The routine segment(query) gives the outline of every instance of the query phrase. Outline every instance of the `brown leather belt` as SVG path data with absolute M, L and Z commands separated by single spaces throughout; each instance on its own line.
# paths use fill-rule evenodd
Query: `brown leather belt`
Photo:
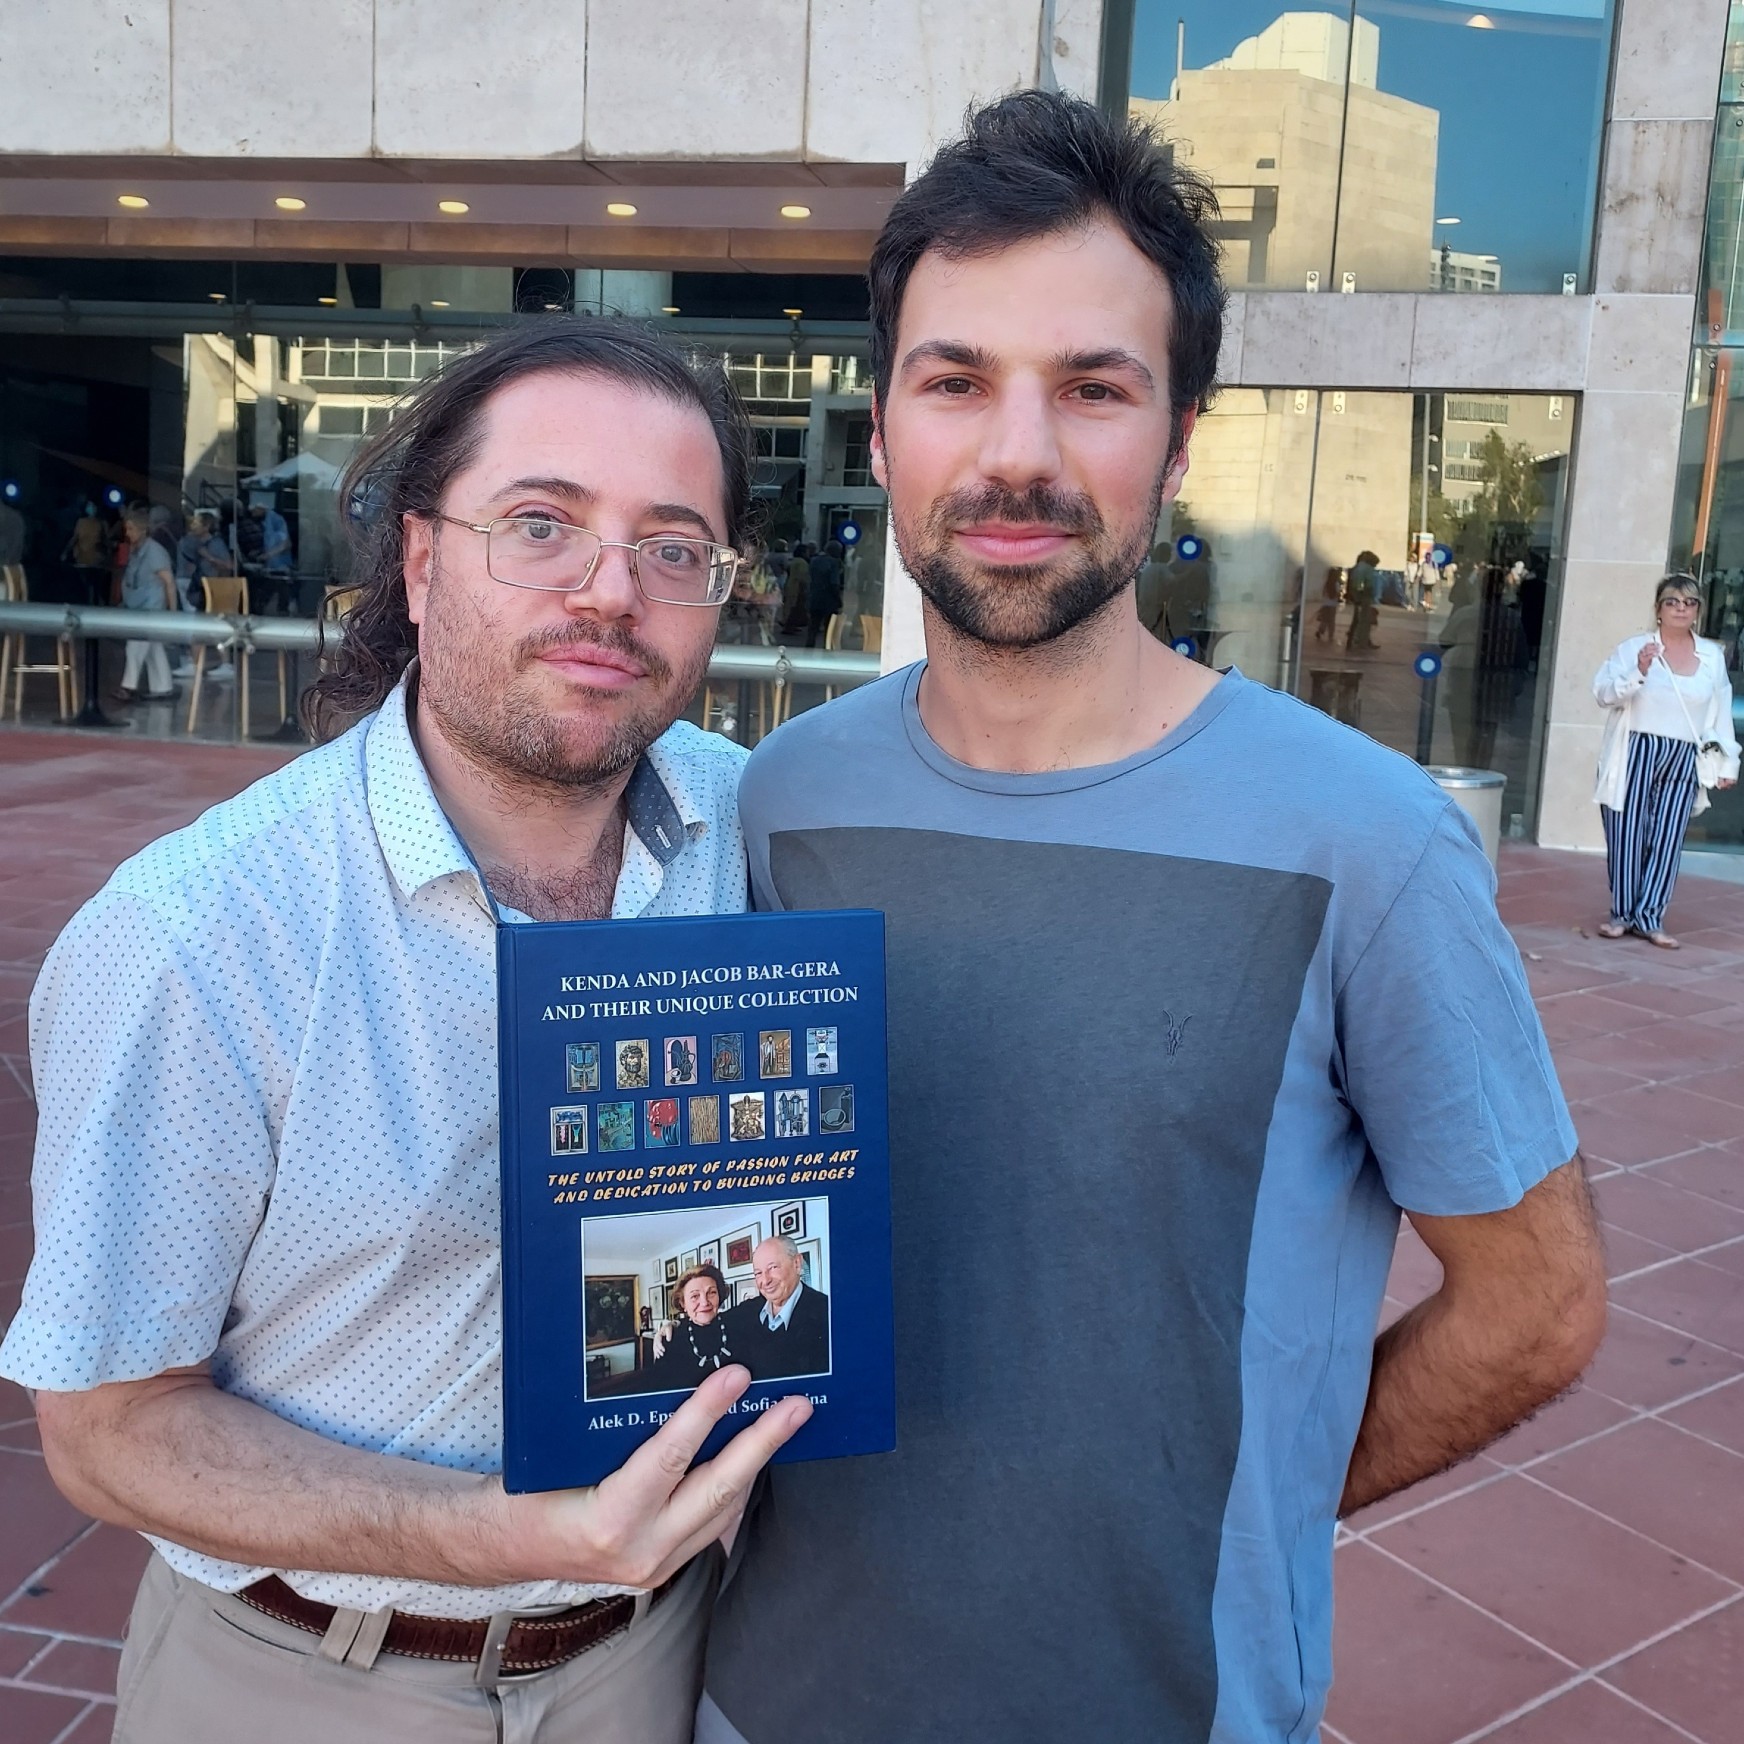
M 629 1627 L 637 1608 L 634 1595 L 620 1595 L 579 1605 L 559 1612 L 514 1618 L 501 1645 L 500 1672 L 506 1676 L 546 1671 L 573 1658 Z M 390 1617 L 379 1650 L 406 1657 L 457 1663 L 479 1663 L 486 1648 L 491 1619 L 434 1618 L 396 1611 Z M 257 1611 L 319 1636 L 326 1636 L 337 1608 L 304 1598 L 276 1576 L 268 1576 L 234 1595 Z M 675 1575 L 649 1595 L 648 1609 L 660 1604 L 680 1577 Z

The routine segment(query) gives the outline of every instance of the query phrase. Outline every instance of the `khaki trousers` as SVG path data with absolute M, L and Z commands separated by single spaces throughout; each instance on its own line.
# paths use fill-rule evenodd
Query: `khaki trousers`
M 318 1655 L 319 1638 L 174 1572 L 158 1555 L 151 1558 L 132 1611 L 120 1668 L 114 1744 L 430 1744 L 691 1744 L 708 1617 L 718 1576 L 718 1555 L 698 1556 L 663 1602 L 617 1635 L 551 1671 L 503 1680 L 493 1692 L 475 1687 L 471 1667 L 380 1654 L 368 1671 Z

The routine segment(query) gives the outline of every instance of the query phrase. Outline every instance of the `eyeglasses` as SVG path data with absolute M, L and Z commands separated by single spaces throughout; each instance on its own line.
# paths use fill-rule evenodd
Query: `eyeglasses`
M 437 515 L 437 519 L 486 536 L 486 570 L 498 583 L 534 591 L 575 592 L 589 586 L 605 548 L 628 550 L 631 574 L 641 594 L 651 602 L 693 606 L 718 606 L 728 598 L 742 558 L 734 548 L 695 538 L 663 534 L 632 542 L 606 541 L 590 530 L 542 516 L 507 517 L 476 524 L 449 515 Z
M 1702 603 L 1699 597 L 1689 595 L 1669 594 L 1661 598 L 1661 606 L 1672 606 L 1691 609 L 1699 609 Z

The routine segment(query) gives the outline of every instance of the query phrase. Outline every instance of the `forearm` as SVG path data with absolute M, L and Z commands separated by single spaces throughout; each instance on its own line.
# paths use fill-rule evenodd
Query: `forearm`
M 1524 1336 L 1521 1321 L 1481 1301 L 1464 1306 L 1445 1286 L 1391 1325 L 1376 1341 L 1368 1400 L 1351 1459 L 1339 1512 L 1341 1518 L 1474 1455 L 1573 1383 L 1591 1356 L 1587 1343 L 1569 1336 L 1568 1321 L 1560 1319 Z
M 164 1537 L 211 1556 L 252 1565 L 378 1575 L 482 1586 L 561 1573 L 516 1565 L 509 1502 L 494 1479 L 354 1449 L 303 1430 L 192 1375 L 111 1405 L 95 1406 L 98 1395 L 58 1395 L 38 1400 L 51 1474 L 72 1501 L 101 1520 Z

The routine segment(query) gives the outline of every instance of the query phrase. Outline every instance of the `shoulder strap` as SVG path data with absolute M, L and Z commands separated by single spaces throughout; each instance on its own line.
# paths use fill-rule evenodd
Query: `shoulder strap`
M 1699 749 L 1703 741 L 1702 736 L 1697 730 L 1677 682 L 1677 677 L 1665 659 L 1661 641 L 1660 651 L 1656 657 L 1657 663 L 1663 665 L 1671 681 L 1673 693 L 1676 697 L 1683 713 L 1693 741 Z M 1701 667 L 1700 649 L 1698 644 L 1698 673 Z

